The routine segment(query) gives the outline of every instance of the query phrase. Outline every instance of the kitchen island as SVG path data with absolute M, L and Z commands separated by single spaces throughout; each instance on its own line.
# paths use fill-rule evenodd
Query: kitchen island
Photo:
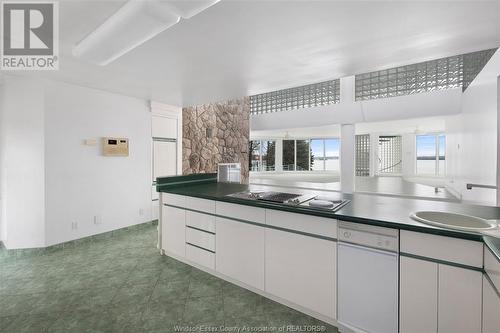
M 217 183 L 215 174 L 158 178 L 157 189 L 161 194 L 161 208 L 159 231 L 159 245 L 163 253 L 329 323 L 339 326 L 343 331 L 396 332 L 497 332 L 500 309 L 500 258 L 497 239 L 494 233 L 489 236 L 435 227 L 414 221 L 409 217 L 412 212 L 425 210 L 455 212 L 490 219 L 500 219 L 500 208 L 465 205 L 455 203 L 363 195 L 338 195 L 351 202 L 337 211 L 321 210 L 302 205 L 290 205 L 264 201 L 243 199 L 227 195 L 247 191 L 278 190 L 272 187 Z M 394 291 L 394 308 L 389 317 L 393 321 L 392 325 L 378 327 L 379 322 L 384 322 L 384 312 L 389 306 L 374 300 L 369 314 L 363 314 L 364 301 L 356 305 L 356 297 L 345 297 L 346 290 L 357 290 L 344 283 L 353 268 L 345 264 L 341 244 L 350 245 L 349 234 L 362 231 L 369 226 L 387 242 L 387 252 L 396 253 L 395 280 L 385 280 Z M 379 272 L 365 271 L 373 276 L 361 276 L 358 286 L 369 286 Z M 348 307 L 356 307 L 360 317 L 367 316 L 367 323 L 358 320 Z M 316 191 L 300 190 L 301 194 L 330 195 Z M 362 298 L 378 288 L 371 288 L 358 295 Z M 357 277 L 352 274 L 352 282 Z

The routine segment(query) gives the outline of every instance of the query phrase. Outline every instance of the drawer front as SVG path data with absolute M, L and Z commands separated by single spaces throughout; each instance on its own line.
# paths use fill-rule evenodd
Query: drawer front
M 186 197 L 186 208 L 195 210 L 206 213 L 213 214 L 215 213 L 215 201 L 211 200 L 204 199 L 192 197 Z
M 199 265 L 215 270 L 215 253 L 214 253 L 186 244 L 186 258 L 192 262 Z
M 215 233 L 215 216 L 190 211 L 186 211 L 186 225 L 214 233 Z
M 484 250 L 484 267 L 487 274 L 489 278 L 490 278 L 497 290 L 500 290 L 500 263 L 497 259 L 485 245 Z
M 265 224 L 266 218 L 266 214 L 265 209 L 256 207 L 234 204 L 223 202 L 216 202 L 216 214 L 224 217 L 237 219 L 254 222 L 258 223 Z
M 180 207 L 185 208 L 186 206 L 186 197 L 184 196 L 174 194 L 166 193 L 162 193 L 163 204 L 166 204 Z
M 483 242 L 472 241 L 449 237 L 440 236 L 423 233 L 401 230 L 400 235 L 400 251 L 406 253 L 412 254 L 424 257 L 436 259 L 479 268 L 483 267 Z
M 203 248 L 211 251 L 215 251 L 215 235 L 210 233 L 190 228 L 191 227 L 186 227 L 186 242 Z
M 337 238 L 337 220 L 333 219 L 312 216 L 301 214 L 290 213 L 276 210 L 266 209 L 266 224 L 274 226 L 307 233 L 333 238 Z

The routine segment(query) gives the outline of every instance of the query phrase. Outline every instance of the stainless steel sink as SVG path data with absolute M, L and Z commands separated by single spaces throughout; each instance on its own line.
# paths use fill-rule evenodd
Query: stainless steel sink
M 491 220 L 487 220 L 477 217 L 459 214 L 445 212 L 431 211 L 421 211 L 410 214 L 410 217 L 415 220 L 424 223 L 441 227 L 446 228 L 468 231 L 473 231 L 477 232 L 495 229 L 498 228 L 497 221 Z

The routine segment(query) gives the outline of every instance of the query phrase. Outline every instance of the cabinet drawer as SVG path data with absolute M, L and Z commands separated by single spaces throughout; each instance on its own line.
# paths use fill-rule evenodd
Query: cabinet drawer
M 215 235 L 210 233 L 190 228 L 191 227 L 186 227 L 186 242 L 203 248 L 211 251 L 215 251 Z
M 163 204 L 166 204 L 180 207 L 185 208 L 186 204 L 186 197 L 184 196 L 174 194 L 166 193 L 162 193 Z
M 215 270 L 215 253 L 214 253 L 186 244 L 186 258 L 192 262 L 199 265 Z
M 266 209 L 266 224 L 279 227 L 303 232 L 333 238 L 337 238 L 337 220 L 333 219 L 311 216 L 302 214 L 290 213 L 276 210 Z
M 494 255 L 492 254 L 490 249 L 485 246 L 484 249 L 484 267 L 487 274 L 489 278 L 490 278 L 497 290 L 500 290 L 500 263 Z
M 483 268 L 483 242 L 478 242 L 449 237 L 440 236 L 423 233 L 401 230 L 400 235 L 400 252 L 407 253 L 429 258 L 446 261 L 479 268 Z
M 186 225 L 189 226 L 207 231 L 214 233 L 215 233 L 215 216 L 190 211 L 186 211 Z
M 265 224 L 266 216 L 265 209 L 256 207 L 234 204 L 223 202 L 216 202 L 216 214 L 224 217 L 237 219 L 254 222 L 258 223 Z
M 206 213 L 213 214 L 215 213 L 215 201 L 211 200 L 204 199 L 192 197 L 186 197 L 186 208 L 195 210 Z

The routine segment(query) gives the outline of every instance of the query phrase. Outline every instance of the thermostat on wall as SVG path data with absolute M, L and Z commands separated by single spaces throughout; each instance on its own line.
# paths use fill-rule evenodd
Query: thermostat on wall
M 127 138 L 120 138 L 107 137 L 103 138 L 103 155 L 106 156 L 129 156 L 129 143 Z

